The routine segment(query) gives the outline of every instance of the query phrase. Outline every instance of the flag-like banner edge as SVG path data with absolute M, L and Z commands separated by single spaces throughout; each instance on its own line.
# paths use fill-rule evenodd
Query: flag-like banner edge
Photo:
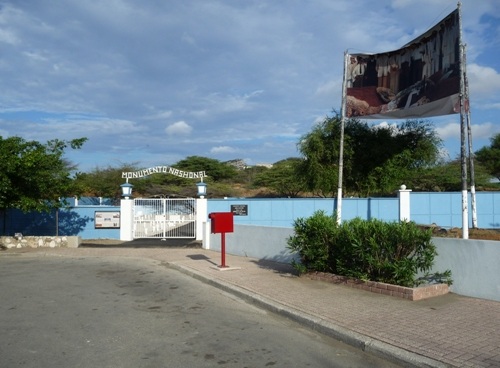
M 457 8 L 433 27 L 398 50 L 375 54 L 348 54 L 345 71 L 346 117 L 361 117 L 367 119 L 396 119 L 429 117 L 460 113 L 460 65 L 462 61 L 460 55 L 460 16 Z

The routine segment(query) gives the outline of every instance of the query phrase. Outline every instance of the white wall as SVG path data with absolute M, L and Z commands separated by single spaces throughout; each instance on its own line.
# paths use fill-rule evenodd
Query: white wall
M 449 268 L 452 272 L 453 284 L 450 289 L 452 292 L 463 295 L 492 300 L 500 301 L 500 242 L 498 241 L 451 239 L 449 238 L 433 238 L 433 242 L 437 248 L 438 255 L 435 259 L 434 267 L 434 271 L 443 271 Z
M 225 242 L 226 254 L 230 254 L 247 257 L 271 260 L 284 263 L 289 263 L 297 256 L 291 255 L 286 247 L 288 238 L 294 234 L 293 228 L 269 227 L 246 225 L 238 225 L 234 224 L 234 233 L 225 233 Z M 217 251 L 221 250 L 221 234 L 210 234 L 209 247 L 205 241 L 204 247 Z

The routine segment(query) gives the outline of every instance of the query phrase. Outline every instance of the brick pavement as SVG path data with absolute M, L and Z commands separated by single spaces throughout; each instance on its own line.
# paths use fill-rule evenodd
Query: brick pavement
M 28 250 L 12 250 L 0 252 L 0 256 L 11 253 L 78 256 L 121 257 L 145 257 L 155 259 L 207 283 L 233 293 L 260 306 L 291 318 L 323 333 L 408 366 L 421 367 L 500 367 L 500 302 L 464 297 L 451 293 L 447 295 L 420 301 L 411 301 L 350 288 L 297 276 L 290 265 L 249 258 L 226 255 L 226 265 L 234 269 L 221 271 L 217 266 L 221 263 L 220 253 L 202 249 L 168 248 L 109 248 L 63 248 Z

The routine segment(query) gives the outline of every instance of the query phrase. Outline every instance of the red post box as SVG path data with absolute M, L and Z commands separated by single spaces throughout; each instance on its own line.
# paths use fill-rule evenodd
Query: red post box
M 211 221 L 211 233 L 223 233 L 234 232 L 234 216 L 232 212 L 216 212 L 208 214 Z
M 215 212 L 209 214 L 209 219 L 211 219 L 211 233 L 221 233 L 221 263 L 220 268 L 226 268 L 225 259 L 225 233 L 234 231 L 234 216 L 232 212 Z

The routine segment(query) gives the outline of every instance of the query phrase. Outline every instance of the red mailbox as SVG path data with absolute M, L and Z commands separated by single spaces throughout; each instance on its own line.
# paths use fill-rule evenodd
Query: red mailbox
M 234 231 L 234 216 L 232 212 L 216 212 L 208 214 L 211 221 L 211 233 L 226 233 Z
M 234 231 L 234 223 L 233 218 L 234 216 L 232 212 L 215 212 L 209 214 L 209 219 L 211 219 L 211 233 L 221 233 L 221 263 L 220 268 L 224 268 L 228 267 L 225 263 L 225 233 Z

